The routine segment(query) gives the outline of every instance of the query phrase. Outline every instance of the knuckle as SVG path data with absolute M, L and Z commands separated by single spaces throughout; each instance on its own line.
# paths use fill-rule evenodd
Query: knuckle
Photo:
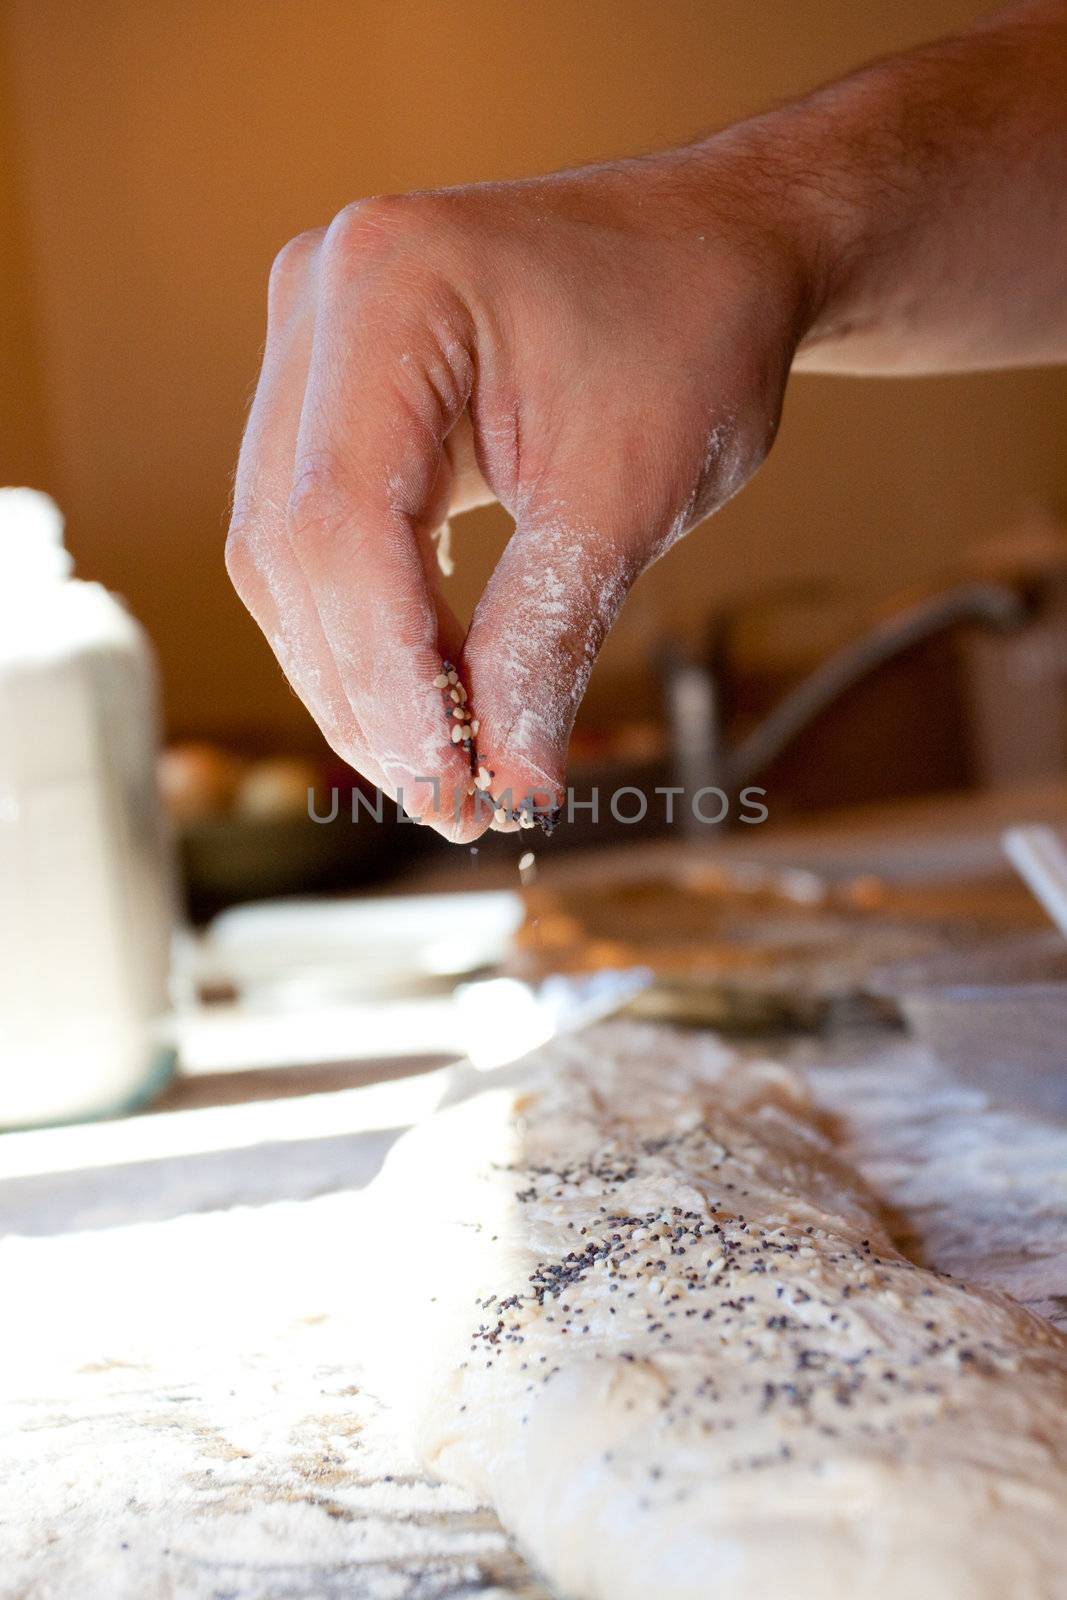
M 225 540 L 224 556 L 227 572 L 237 592 L 243 595 L 247 590 L 256 570 L 252 529 L 243 514 L 235 512 Z
M 287 242 L 277 253 L 270 269 L 268 292 L 271 303 L 279 303 L 287 299 L 303 281 L 323 241 L 325 230 L 318 229 L 304 232 Z
M 400 256 L 423 258 L 439 236 L 438 220 L 443 212 L 441 197 L 427 192 L 376 195 L 347 205 L 337 214 L 326 233 L 324 248 L 326 262 L 344 273 L 361 272 L 371 265 Z
M 390 240 L 405 225 L 414 212 L 413 197 L 400 194 L 374 196 L 350 203 L 337 214 L 327 230 L 326 245 L 331 254 L 362 256 L 382 240 Z

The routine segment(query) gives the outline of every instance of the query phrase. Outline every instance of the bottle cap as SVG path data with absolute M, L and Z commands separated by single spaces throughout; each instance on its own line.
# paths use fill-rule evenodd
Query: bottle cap
M 47 494 L 29 487 L 0 488 L 0 572 L 9 591 L 23 583 L 59 582 L 68 577 L 73 567 L 73 560 L 63 543 L 64 520 L 59 508 Z

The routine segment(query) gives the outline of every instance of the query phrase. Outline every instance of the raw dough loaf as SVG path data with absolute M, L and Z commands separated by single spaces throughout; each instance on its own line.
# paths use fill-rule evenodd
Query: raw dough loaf
M 370 1194 L 377 1261 L 369 1379 L 396 1407 L 425 1466 L 489 1501 L 548 1579 L 573 1600 L 897 1600 L 1040 1600 L 1067 1595 L 1067 1339 L 1019 1305 L 917 1268 L 893 1250 L 871 1199 L 818 1130 L 800 1081 L 775 1064 L 745 1061 L 706 1038 L 618 1022 L 558 1043 L 400 1139 Z

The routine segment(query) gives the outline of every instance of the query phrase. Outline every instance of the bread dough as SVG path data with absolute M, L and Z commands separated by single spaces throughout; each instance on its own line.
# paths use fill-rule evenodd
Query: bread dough
M 1067 1592 L 1067 1339 L 1014 1302 L 918 1268 L 894 1251 L 872 1200 L 820 1132 L 800 1080 L 776 1064 L 744 1060 L 706 1037 L 617 1022 L 559 1042 L 401 1138 L 370 1192 L 376 1308 L 368 1333 L 371 1383 L 392 1403 L 425 1466 L 489 1501 L 548 1579 L 573 1600 L 898 1600 L 1044 1600 Z

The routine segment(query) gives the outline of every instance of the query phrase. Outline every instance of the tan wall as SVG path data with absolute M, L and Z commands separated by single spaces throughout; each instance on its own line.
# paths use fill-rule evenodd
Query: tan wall
M 260 345 L 266 272 L 279 244 L 360 194 L 519 173 L 673 141 L 797 91 L 866 57 L 962 23 L 980 8 L 966 0 L 597 0 L 1 0 L 16 159 L 14 182 L 0 180 L 0 477 L 34 475 L 63 500 L 80 569 L 122 591 L 153 632 L 163 658 L 172 727 L 185 731 L 268 727 L 306 738 L 306 720 L 228 587 L 220 559 L 229 480 Z M 693 618 L 702 606 L 782 575 L 825 573 L 875 591 L 938 568 L 1028 502 L 1067 500 L 1067 391 L 1062 373 L 882 383 L 807 378 L 794 384 L 778 449 L 754 487 L 642 582 L 595 680 L 603 703 L 664 618 Z M 499 514 L 488 512 L 460 530 L 459 606 L 468 608 L 503 530 Z
M 43 481 L 48 475 L 45 411 L 40 387 L 40 363 L 36 340 L 36 320 L 32 309 L 33 275 L 26 249 L 24 209 L 19 187 L 22 174 L 5 56 L 0 35 L 0 483 Z

